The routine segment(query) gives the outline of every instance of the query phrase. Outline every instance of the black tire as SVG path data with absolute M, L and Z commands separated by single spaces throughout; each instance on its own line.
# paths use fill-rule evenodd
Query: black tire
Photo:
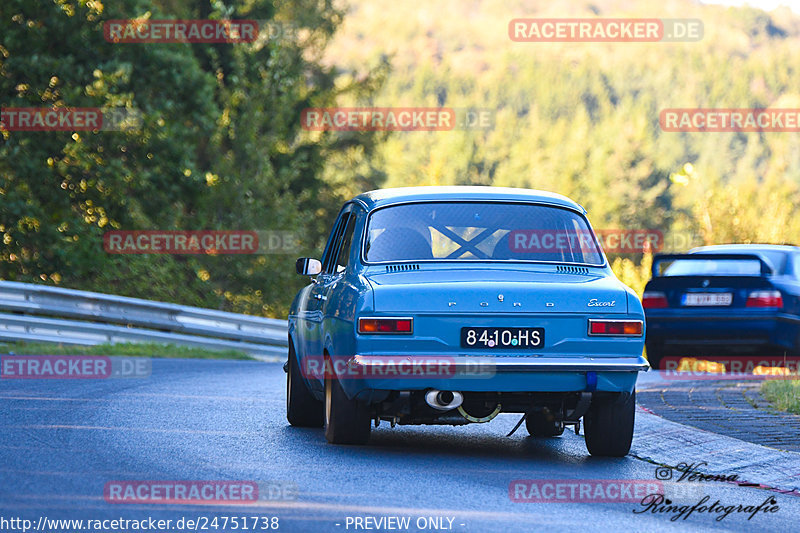
M 646 353 L 648 361 L 650 365 L 653 370 L 662 370 L 660 366 L 664 356 L 664 350 L 661 345 L 651 344 L 646 344 Z
M 293 426 L 300 427 L 311 427 L 318 428 L 323 426 L 324 407 L 322 403 L 314 397 L 303 380 L 300 371 L 297 359 L 290 338 L 287 377 L 286 406 L 287 421 Z
M 554 416 L 550 412 L 536 411 L 527 413 L 525 422 L 528 433 L 532 437 L 556 437 L 562 435 L 564 431 L 564 425 L 558 421 L 556 421 Z
M 371 419 L 368 405 L 355 399 L 348 399 L 335 375 L 331 376 L 326 375 L 325 382 L 324 419 L 325 437 L 328 442 L 334 444 L 366 444 L 369 440 L 371 428 Z
M 623 457 L 629 453 L 633 435 L 635 411 L 635 392 L 628 394 L 622 393 L 610 398 L 598 398 L 592 401 L 588 411 L 584 417 L 584 428 L 586 445 L 590 454 L 594 456 Z

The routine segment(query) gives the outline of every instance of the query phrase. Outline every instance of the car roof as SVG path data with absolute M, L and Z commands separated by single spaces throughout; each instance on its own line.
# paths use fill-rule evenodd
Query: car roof
M 727 252 L 736 253 L 757 252 L 761 251 L 766 252 L 800 252 L 800 247 L 791 245 L 755 244 L 724 244 L 722 245 L 712 245 L 699 247 L 691 249 L 688 253 L 723 253 Z
M 585 208 L 561 194 L 531 189 L 483 186 L 419 186 L 414 187 L 391 188 L 375 190 L 363 193 L 355 197 L 352 201 L 358 201 L 369 210 L 392 204 L 420 201 L 478 201 L 482 200 L 543 203 L 570 208 L 586 214 Z

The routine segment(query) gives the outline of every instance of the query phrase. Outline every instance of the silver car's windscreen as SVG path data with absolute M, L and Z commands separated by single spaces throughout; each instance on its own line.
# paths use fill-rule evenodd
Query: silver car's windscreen
M 491 202 L 421 202 L 380 208 L 370 215 L 363 257 L 367 263 L 432 260 L 455 261 L 461 260 L 496 261 L 537 261 L 602 265 L 604 260 L 594 235 L 584 217 L 570 210 L 546 205 Z
M 661 275 L 664 276 L 761 276 L 761 263 L 756 259 L 709 259 L 705 260 L 676 260 L 667 267 Z
M 707 260 L 676 260 L 664 269 L 662 276 L 689 276 L 693 275 L 712 276 L 761 276 L 761 263 L 755 259 L 709 259 Z M 780 273 L 784 270 L 787 256 L 785 252 L 775 252 L 759 250 L 759 254 L 766 259 L 767 263 L 773 267 L 775 273 Z M 720 252 L 736 253 L 736 250 L 723 250 Z M 709 253 L 709 250 L 699 249 L 700 253 Z M 752 250 L 741 250 L 751 254 Z

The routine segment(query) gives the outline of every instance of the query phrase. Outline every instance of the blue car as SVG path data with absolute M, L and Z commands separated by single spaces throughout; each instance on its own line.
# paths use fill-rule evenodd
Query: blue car
M 652 278 L 645 287 L 643 298 L 647 324 L 646 345 L 648 358 L 653 368 L 661 368 L 665 356 L 699 355 L 709 357 L 742 354 L 764 355 L 770 353 L 800 355 L 800 247 L 779 245 L 741 244 L 706 246 L 690 250 L 688 254 L 664 254 L 653 257 Z
M 623 456 L 629 452 L 633 431 L 637 373 L 650 369 L 644 357 L 644 312 L 636 294 L 615 278 L 580 205 L 560 195 L 524 189 L 485 187 L 413 187 L 372 191 L 355 197 L 342 207 L 320 259 L 300 258 L 296 271 L 313 279 L 294 299 L 289 316 L 289 354 L 287 364 L 287 418 L 292 426 L 324 427 L 327 441 L 340 444 L 362 444 L 368 442 L 372 424 L 462 424 L 487 422 L 502 412 L 523 414 L 528 432 L 535 437 L 560 436 L 566 424 L 578 428 L 582 417 L 588 450 L 592 455 Z

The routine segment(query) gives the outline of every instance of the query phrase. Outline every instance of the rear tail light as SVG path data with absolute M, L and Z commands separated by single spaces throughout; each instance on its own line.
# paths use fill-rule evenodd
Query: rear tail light
M 661 292 L 653 291 L 645 291 L 642 298 L 642 304 L 645 309 L 650 308 L 665 308 L 669 307 L 669 305 L 665 293 Z
M 362 334 L 411 334 L 413 331 L 413 318 L 407 317 L 382 317 L 380 318 L 359 318 L 358 323 L 358 332 Z
M 750 293 L 746 303 L 746 307 L 767 308 L 783 308 L 783 303 L 782 296 L 780 292 L 776 290 L 763 290 L 761 291 L 755 291 Z
M 643 332 L 643 322 L 639 320 L 595 320 L 589 319 L 589 335 L 622 336 L 642 336 Z

